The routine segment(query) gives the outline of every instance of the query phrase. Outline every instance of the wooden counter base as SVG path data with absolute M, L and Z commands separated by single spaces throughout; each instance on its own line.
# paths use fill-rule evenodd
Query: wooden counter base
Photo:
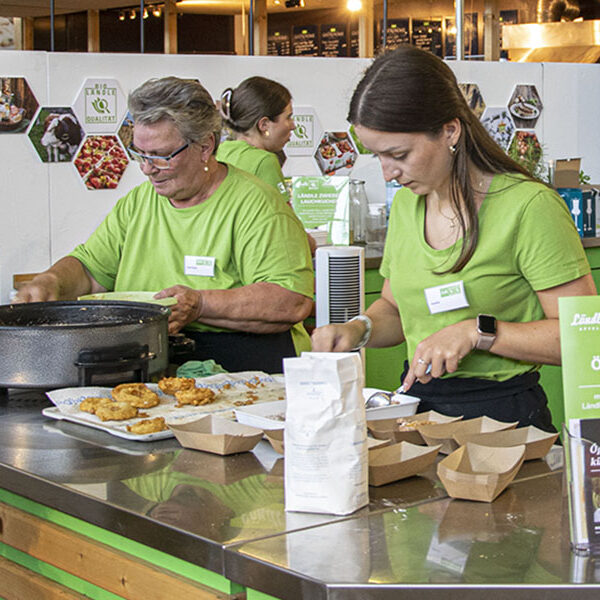
M 245 595 L 230 595 L 219 592 L 119 551 L 62 527 L 45 521 L 6 504 L 0 502 L 0 542 L 45 563 L 128 600 L 163 600 L 168 597 L 180 600 L 238 600 Z M 33 598 L 73 600 L 86 597 L 12 562 L 0 559 L 0 596 L 10 600 Z

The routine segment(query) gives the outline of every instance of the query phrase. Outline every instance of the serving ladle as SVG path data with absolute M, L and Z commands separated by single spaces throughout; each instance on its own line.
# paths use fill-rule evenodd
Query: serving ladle
M 366 409 L 383 407 L 392 404 L 394 396 L 401 394 L 405 392 L 404 386 L 402 385 L 395 390 L 391 392 L 379 391 L 372 394 L 366 399 L 365 404 Z M 429 364 L 426 370 L 426 374 L 429 374 L 431 370 L 431 364 Z
M 392 403 L 392 399 L 396 394 L 400 394 L 404 392 L 403 386 L 401 386 L 392 392 L 379 391 L 372 394 L 366 399 L 365 404 L 366 409 L 383 407 L 388 406 Z

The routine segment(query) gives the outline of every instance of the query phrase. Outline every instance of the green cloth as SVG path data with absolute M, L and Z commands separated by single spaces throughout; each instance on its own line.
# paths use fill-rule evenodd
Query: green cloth
M 242 170 L 252 174 L 276 189 L 287 204 L 289 200 L 285 185 L 284 178 L 277 156 L 273 153 L 253 146 L 243 140 L 228 140 L 220 143 L 216 155 L 217 160 L 234 166 Z
M 209 376 L 220 373 L 226 373 L 227 371 L 213 360 L 211 359 L 202 361 L 192 360 L 186 362 L 177 368 L 176 375 L 178 377 L 191 378 L 197 378 Z
M 276 192 L 256 178 L 230 166 L 226 177 L 212 196 L 199 205 L 179 209 L 172 206 L 168 199 L 157 194 L 149 181 L 139 185 L 120 200 L 86 242 L 76 247 L 71 255 L 80 260 L 99 284 L 108 290 L 123 291 L 157 291 L 178 284 L 197 289 L 232 289 L 258 282 L 270 282 L 313 299 L 314 279 L 310 251 L 302 225 L 289 206 L 281 202 Z M 186 257 L 215 257 L 214 275 L 204 276 L 184 273 L 184 261 Z M 310 341 L 301 323 L 291 329 L 296 348 L 309 345 Z M 225 331 L 194 321 L 187 328 L 199 331 Z
M 399 190 L 394 199 L 380 274 L 390 280 L 391 290 L 398 306 L 407 343 L 408 359 L 412 358 L 417 344 L 423 339 L 449 325 L 475 317 L 480 313 L 491 314 L 501 321 L 526 322 L 543 319 L 544 313 L 535 292 L 571 281 L 591 272 L 582 245 L 565 203 L 555 192 L 542 184 L 525 180 L 521 175 L 496 175 L 479 212 L 480 237 L 476 250 L 469 262 L 460 272 L 437 275 L 433 271 L 446 269 L 454 263 L 460 249 L 461 240 L 448 249 L 436 250 L 428 245 L 424 237 L 425 201 L 406 188 Z M 483 351 L 473 351 L 460 362 L 457 372 L 449 376 L 486 378 L 501 381 L 540 367 Z M 423 292 L 427 288 L 463 280 L 469 307 L 431 315 Z

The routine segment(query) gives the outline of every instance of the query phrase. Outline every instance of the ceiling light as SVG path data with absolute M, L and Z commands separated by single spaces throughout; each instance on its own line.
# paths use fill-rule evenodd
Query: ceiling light
M 151 8 L 153 16 L 158 18 L 161 17 L 162 11 L 161 6 L 157 5 Z
M 120 21 L 124 21 L 125 19 L 125 13 L 122 11 L 120 11 L 118 17 L 118 18 Z
M 137 15 L 135 10 L 131 10 L 129 13 L 129 17 L 132 21 L 133 20 L 135 19 Z
M 362 8 L 362 1 L 360 0 L 348 0 L 347 3 L 347 9 L 352 12 L 360 11 Z
M 149 15 L 148 10 L 145 8 L 144 7 L 143 14 L 143 19 L 147 19 Z

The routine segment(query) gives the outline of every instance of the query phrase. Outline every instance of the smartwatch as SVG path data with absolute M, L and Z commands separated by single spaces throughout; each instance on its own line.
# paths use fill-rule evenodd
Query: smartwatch
M 477 315 L 477 327 L 478 339 L 475 348 L 479 350 L 489 351 L 495 340 L 497 333 L 497 323 L 496 318 L 490 315 L 482 314 Z

